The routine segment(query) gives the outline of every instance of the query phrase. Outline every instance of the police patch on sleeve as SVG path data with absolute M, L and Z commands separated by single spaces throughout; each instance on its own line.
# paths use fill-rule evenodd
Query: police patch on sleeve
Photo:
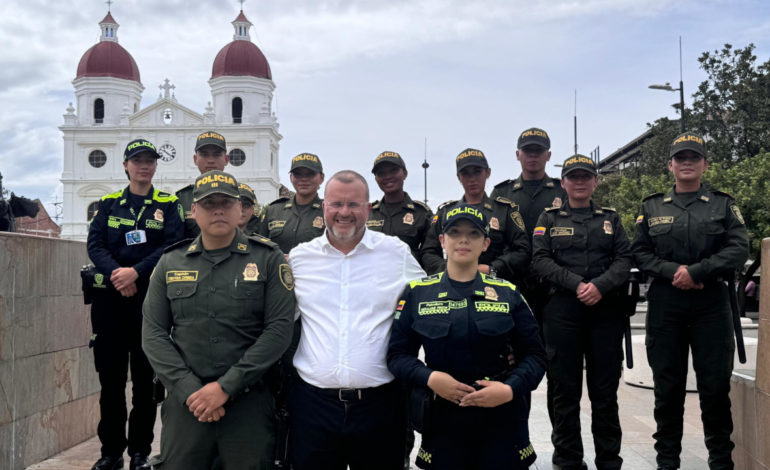
M 181 220 L 184 221 L 185 219 L 185 213 L 184 209 L 181 204 L 178 204 L 177 206 L 179 215 Z
M 294 280 L 292 270 L 288 264 L 281 264 L 279 267 L 279 277 L 281 282 L 287 290 L 293 290 L 294 286 Z
M 745 225 L 745 222 L 743 218 L 739 208 L 735 205 L 730 206 L 730 207 L 733 213 L 738 220 L 742 225 Z
M 511 219 L 520 230 L 525 231 L 525 227 L 523 219 L 520 213 L 521 212 L 516 211 L 515 212 L 511 212 Z

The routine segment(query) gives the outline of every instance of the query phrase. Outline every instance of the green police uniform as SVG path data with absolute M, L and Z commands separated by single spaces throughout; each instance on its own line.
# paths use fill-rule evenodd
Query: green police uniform
M 481 203 L 472 205 L 482 210 L 490 225 L 490 230 L 489 234 L 491 241 L 489 248 L 483 252 L 479 259 L 479 263 L 489 265 L 499 277 L 518 284 L 528 270 L 531 254 L 529 237 L 523 231 L 524 227 L 521 216 L 510 201 L 501 197 L 492 199 L 485 195 Z M 433 219 L 420 253 L 420 259 L 425 270 L 430 274 L 435 274 L 446 269 L 446 262 L 443 256 L 443 251 L 438 237 L 443 231 L 441 221 L 445 219 L 446 212 L 461 204 L 465 204 L 465 198 L 459 201 L 450 201 L 440 205 Z
M 283 253 L 288 254 L 290 250 L 300 243 L 308 241 L 324 233 L 325 225 L 323 217 L 322 200 L 316 195 L 309 205 L 303 206 L 296 205 L 296 197 L 282 197 L 275 200 L 266 208 L 261 217 L 257 232 L 277 244 Z
M 191 209 L 193 201 L 193 185 L 191 184 L 178 190 L 175 194 L 177 197 L 180 204 L 184 211 L 184 238 L 194 238 L 200 234 L 199 228 L 194 219 L 192 218 Z
M 153 273 L 143 308 L 142 346 L 157 375 L 170 393 L 162 408 L 161 463 L 154 468 L 209 469 L 214 455 L 218 454 L 224 468 L 269 468 L 273 461 L 274 443 L 274 400 L 264 381 L 265 373 L 279 359 L 290 343 L 296 304 L 293 291 L 293 275 L 277 246 L 262 237 L 248 237 L 237 228 L 231 244 L 223 249 L 205 250 L 200 236 L 193 240 L 185 240 L 169 248 L 162 257 Z M 206 384 L 216 381 L 229 396 L 224 415 L 218 422 L 200 423 L 184 404 L 188 397 Z M 198 178 L 219 181 L 220 188 L 226 184 L 207 175 L 231 177 L 223 172 L 209 172 Z
M 374 231 L 378 231 L 392 236 L 396 236 L 411 248 L 413 256 L 419 261 L 419 250 L 429 230 L 433 214 L 430 208 L 420 201 L 413 201 L 405 191 L 403 201 L 392 205 L 381 200 L 374 202 L 367 223 L 367 228 Z
M 734 446 L 729 437 L 733 429 L 729 395 L 734 350 L 733 329 L 727 287 L 722 280 L 734 276 L 735 270 L 743 266 L 748 254 L 748 235 L 743 219 L 731 195 L 701 187 L 697 192 L 677 194 L 674 189 L 665 194 L 660 193 L 645 197 L 637 222 L 633 253 L 640 269 L 653 278 L 647 295 L 648 307 L 646 340 L 648 360 L 653 371 L 657 431 L 654 435 L 658 467 L 678 469 L 680 460 L 686 376 L 688 369 L 688 351 L 691 347 L 700 399 L 705 440 L 709 453 L 709 468 L 732 469 L 731 453 Z M 703 284 L 703 289 L 683 290 L 671 286 L 677 267 L 685 265 L 694 282 Z
M 531 236 L 539 216 L 547 207 L 560 207 L 567 198 L 566 194 L 561 185 L 561 180 L 557 178 L 551 178 L 546 175 L 543 179 L 531 181 L 525 180 L 520 176 L 515 179 L 509 179 L 495 185 L 490 198 L 502 197 L 511 201 L 522 215 L 526 233 Z
M 625 317 L 617 310 L 619 290 L 629 277 L 632 260 L 630 245 L 619 216 L 614 209 L 595 206 L 592 201 L 589 207 L 572 209 L 566 201 L 561 207 L 548 208 L 541 214 L 533 234 L 533 268 L 551 287 L 551 296 L 544 306 L 543 327 L 549 365 L 548 384 L 549 411 L 553 422 L 552 441 L 554 445 L 553 463 L 565 468 L 580 468 L 583 458 L 583 447 L 580 432 L 580 409 L 584 364 L 588 391 L 593 411 L 591 428 L 596 454 L 597 469 L 620 469 L 623 461 L 619 454 L 622 435 L 618 412 L 617 392 L 621 371 L 622 352 L 621 345 Z M 576 290 L 581 282 L 592 282 L 603 296 L 593 307 L 583 304 L 577 297 Z

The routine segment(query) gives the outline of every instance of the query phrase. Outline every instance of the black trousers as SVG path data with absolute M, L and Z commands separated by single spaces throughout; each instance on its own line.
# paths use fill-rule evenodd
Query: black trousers
M 436 470 L 484 470 L 488 469 L 517 470 L 529 468 L 536 458 L 535 452 L 529 441 L 528 430 L 528 412 L 530 405 L 530 393 L 516 397 L 512 401 L 493 408 L 461 407 L 439 397 L 431 405 L 431 429 L 423 437 L 420 453 L 424 460 L 429 462 L 428 468 Z
M 592 431 L 596 456 L 595 462 L 598 469 L 619 469 L 623 459 L 619 456 L 622 434 L 618 414 L 617 391 L 621 374 L 623 322 L 623 313 L 615 309 L 613 298 L 603 298 L 596 306 L 588 307 L 579 301 L 574 293 L 561 290 L 554 294 L 544 309 L 544 331 L 550 371 L 548 386 L 552 390 L 554 414 L 552 440 L 554 446 L 553 463 L 566 467 L 579 466 L 583 458 L 583 447 L 580 431 L 580 402 L 582 393 L 583 367 L 585 357 L 587 387 L 592 409 Z
M 298 378 L 290 398 L 290 446 L 294 470 L 344 470 L 349 466 L 351 470 L 402 470 L 404 463 L 405 416 L 402 391 L 400 385 L 394 382 L 372 389 L 362 389 L 361 398 L 354 392 L 343 392 L 341 401 L 339 392 L 314 387 Z
M 688 353 L 691 348 L 698 389 L 705 440 L 709 455 L 708 463 L 711 469 L 734 469 L 731 456 L 734 445 L 730 438 L 733 428 L 729 395 L 735 347 L 727 287 L 721 282 L 708 283 L 703 290 L 681 290 L 671 286 L 669 281 L 655 280 L 648 291 L 648 306 L 646 343 L 648 360 L 653 372 L 657 430 L 654 435 L 658 466 L 679 468 L 680 460 L 684 405 L 688 367 Z
M 92 326 L 95 337 L 92 342 L 95 365 L 101 386 L 100 403 L 100 419 L 97 430 L 102 445 L 101 452 L 103 456 L 121 456 L 127 447 L 129 455 L 136 453 L 149 455 L 153 438 L 153 429 L 156 417 L 156 405 L 152 396 L 153 371 L 141 347 L 142 304 L 147 289 L 140 289 L 135 296 L 128 298 L 122 296 L 110 287 L 94 295 L 91 311 Z M 132 384 L 132 409 L 128 414 L 125 391 L 130 369 Z M 126 421 L 129 429 L 126 435 Z

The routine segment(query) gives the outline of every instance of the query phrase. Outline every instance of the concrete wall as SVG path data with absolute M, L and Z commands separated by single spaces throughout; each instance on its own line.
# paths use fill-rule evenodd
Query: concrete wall
M 88 345 L 91 330 L 89 308 L 82 303 L 79 268 L 88 262 L 85 243 L 0 232 L 0 469 L 18 470 L 37 462 L 87 439 L 95 434 L 99 414 L 98 401 L 99 384 L 93 365 L 93 357 Z
M 738 370 L 733 374 L 731 388 L 732 411 L 734 423 L 733 439 L 736 445 L 733 455 L 736 469 L 749 470 L 770 470 L 770 389 L 770 237 L 762 242 L 762 257 L 759 324 L 756 375 Z

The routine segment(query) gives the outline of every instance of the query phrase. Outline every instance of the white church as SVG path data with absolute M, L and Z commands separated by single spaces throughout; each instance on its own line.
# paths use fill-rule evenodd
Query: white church
M 229 171 L 253 188 L 260 203 L 270 202 L 277 197 L 280 186 L 278 173 L 279 125 L 272 108 L 274 86 L 268 61 L 258 47 L 251 41 L 249 30 L 252 25 L 242 11 L 232 23 L 235 30 L 233 41 L 224 46 L 214 58 L 210 80 L 211 100 L 202 115 L 178 103 L 168 80 L 160 86 L 161 92 L 156 102 L 141 108 L 142 85 L 138 68 L 130 53 L 118 44 L 118 25 L 109 11 L 100 23 L 101 35 L 99 42 L 85 52 L 80 60 L 73 83 L 76 102 L 68 106 L 61 128 L 64 145 L 62 238 L 86 240 L 88 223 L 101 197 L 128 185 L 122 164 L 122 153 L 129 141 L 141 137 L 155 144 L 161 156 L 154 179 L 155 187 L 172 193 L 193 181 L 199 172 L 193 163 L 194 144 L 198 135 L 207 130 L 214 130 L 225 136 L 230 157 Z

